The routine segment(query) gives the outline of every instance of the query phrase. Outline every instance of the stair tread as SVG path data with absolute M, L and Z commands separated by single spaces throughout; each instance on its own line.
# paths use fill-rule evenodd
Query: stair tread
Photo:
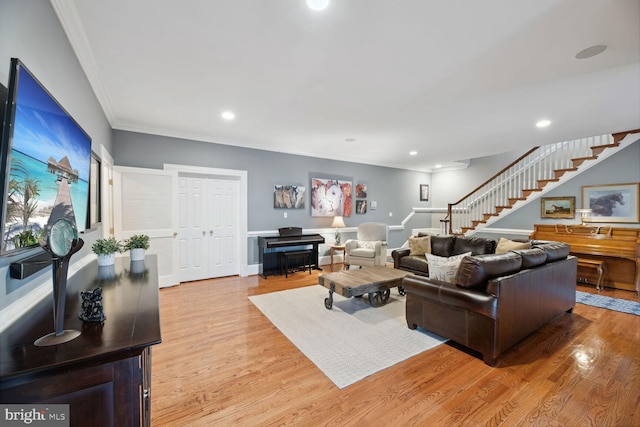
M 617 147 L 621 144 L 617 143 L 610 143 L 612 144 L 607 144 L 591 146 L 590 148 L 608 148 Z

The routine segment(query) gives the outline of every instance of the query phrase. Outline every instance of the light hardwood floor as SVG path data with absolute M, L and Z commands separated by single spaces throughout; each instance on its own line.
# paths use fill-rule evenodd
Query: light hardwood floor
M 307 426 L 423 426 L 530 425 L 553 426 L 640 426 L 640 317 L 608 310 L 577 304 L 572 314 L 564 314 L 524 340 L 505 354 L 495 368 L 487 367 L 480 358 L 450 344 L 441 345 L 340 390 L 328 379 L 253 306 L 248 296 L 304 286 L 317 286 L 317 271 L 311 275 L 301 272 L 285 277 L 234 277 L 186 283 L 160 291 L 162 343 L 152 348 L 151 410 L 153 426 L 269 426 L 284 425 Z M 638 301 L 634 292 L 606 289 L 601 294 Z M 592 286 L 577 286 L 580 291 L 595 292 Z

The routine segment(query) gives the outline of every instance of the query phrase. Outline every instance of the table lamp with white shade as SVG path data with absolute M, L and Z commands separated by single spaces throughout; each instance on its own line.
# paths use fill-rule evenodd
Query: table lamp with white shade
M 339 228 L 343 228 L 346 227 L 342 216 L 335 216 L 332 223 L 331 227 L 335 228 L 335 243 L 336 245 L 340 245 L 341 241 L 341 237 L 339 232 Z
M 583 226 L 586 225 L 586 221 L 592 211 L 593 210 L 588 208 L 585 208 L 581 209 L 575 209 L 576 213 L 580 213 L 581 215 L 581 222 Z

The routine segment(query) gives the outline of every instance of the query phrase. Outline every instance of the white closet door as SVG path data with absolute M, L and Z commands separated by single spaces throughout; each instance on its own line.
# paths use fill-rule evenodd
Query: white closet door
M 181 282 L 205 279 L 239 274 L 238 247 L 239 180 L 214 179 L 205 175 L 197 176 L 190 174 L 181 174 L 178 178 L 179 220 L 178 242 L 179 246 L 179 276 Z
M 135 234 L 146 234 L 150 236 L 150 246 L 149 253 L 157 254 L 159 283 L 160 287 L 170 286 L 178 284 L 178 258 L 177 231 L 178 227 L 177 196 L 177 172 L 171 171 L 114 166 L 114 186 L 115 238 L 120 239 L 125 239 Z
M 190 177 L 178 176 L 179 220 L 178 242 L 179 248 L 179 274 L 180 282 L 199 280 L 209 278 L 208 253 L 208 240 L 209 242 L 206 208 L 207 188 L 207 179 L 199 177 Z
M 227 180 L 209 179 L 209 193 L 208 201 L 209 205 L 208 215 L 211 226 L 209 250 L 211 273 L 212 277 L 219 277 L 239 274 L 239 263 L 237 258 L 238 250 L 237 246 L 238 236 L 239 210 L 239 182 L 235 180 Z

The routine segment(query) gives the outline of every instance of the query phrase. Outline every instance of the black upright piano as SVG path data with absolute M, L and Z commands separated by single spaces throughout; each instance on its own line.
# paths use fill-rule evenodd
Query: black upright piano
M 318 259 L 318 245 L 325 243 L 324 237 L 319 234 L 302 234 L 302 227 L 285 227 L 279 229 L 279 235 L 268 237 L 258 236 L 259 256 L 260 263 L 259 272 L 265 279 L 269 274 L 280 274 L 280 262 L 279 253 L 287 250 L 286 248 L 312 245 L 311 266 L 312 268 L 320 270 Z

